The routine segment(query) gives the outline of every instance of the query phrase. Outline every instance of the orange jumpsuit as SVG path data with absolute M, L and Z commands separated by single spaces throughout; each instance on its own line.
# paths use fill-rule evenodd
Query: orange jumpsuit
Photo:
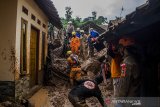
M 72 52 L 78 54 L 79 53 L 80 41 L 78 37 L 72 37 L 70 44 L 71 50 Z
M 81 77 L 81 69 L 80 65 L 75 62 L 72 57 L 73 57 L 73 55 L 67 58 L 68 66 L 70 66 L 71 71 L 70 72 L 69 77 L 70 75 L 70 79 L 72 79 L 79 80 Z M 77 54 L 75 57 L 77 57 L 78 58 Z M 78 60 L 78 59 L 77 58 L 77 60 Z

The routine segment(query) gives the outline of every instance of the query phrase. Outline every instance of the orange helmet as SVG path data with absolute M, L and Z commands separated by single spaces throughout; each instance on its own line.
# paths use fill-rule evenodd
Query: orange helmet
M 123 38 L 119 40 L 119 44 L 123 45 L 124 46 L 129 46 L 134 44 L 135 42 L 136 41 L 132 38 Z

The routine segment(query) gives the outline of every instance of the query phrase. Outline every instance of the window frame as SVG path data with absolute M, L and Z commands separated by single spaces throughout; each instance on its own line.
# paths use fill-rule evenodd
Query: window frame
M 22 6 L 22 12 L 28 16 L 28 9 L 24 6 Z
M 28 63 L 27 58 L 27 32 L 28 28 L 27 30 L 28 24 L 28 23 L 25 19 L 21 18 L 21 31 L 20 46 L 20 75 L 22 76 L 27 74 L 27 61 Z M 22 25 L 25 25 L 25 31 L 23 31 L 24 29 L 23 28 L 24 26 Z

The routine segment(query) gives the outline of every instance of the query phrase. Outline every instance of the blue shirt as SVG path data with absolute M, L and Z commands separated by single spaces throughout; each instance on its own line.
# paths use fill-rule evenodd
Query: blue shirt
M 99 36 L 99 33 L 97 31 L 93 30 L 89 32 L 91 33 L 90 34 L 91 38 L 95 38 Z
M 81 36 L 80 32 L 76 32 L 76 35 L 79 39 Z

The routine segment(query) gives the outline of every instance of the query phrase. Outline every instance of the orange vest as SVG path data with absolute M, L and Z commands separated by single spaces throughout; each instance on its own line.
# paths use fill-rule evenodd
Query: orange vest
M 79 54 L 80 40 L 78 37 L 72 37 L 70 44 L 70 47 L 72 52 L 77 54 L 78 55 Z
M 111 63 L 111 76 L 112 78 L 116 78 L 121 76 L 121 72 L 120 65 L 121 59 L 120 55 L 116 55 L 115 58 L 112 58 Z
M 72 37 L 70 44 L 71 49 L 73 47 L 79 47 L 80 45 L 80 41 L 78 37 Z

